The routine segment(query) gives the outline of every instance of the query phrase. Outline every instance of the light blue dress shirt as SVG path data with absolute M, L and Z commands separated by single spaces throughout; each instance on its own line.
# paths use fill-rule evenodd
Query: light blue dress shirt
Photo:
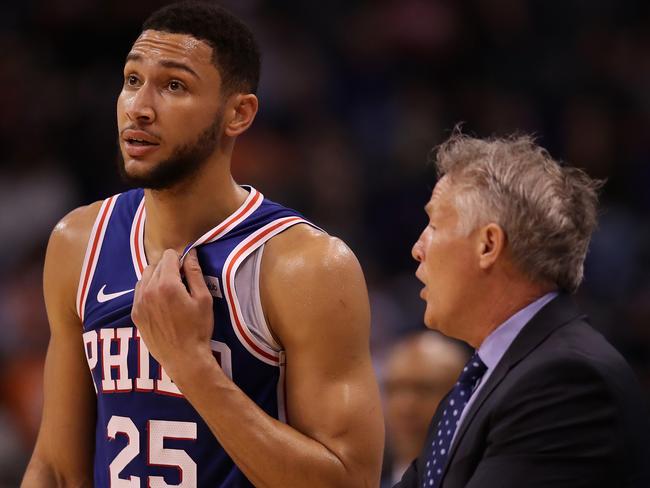
M 487 367 L 486 371 L 481 380 L 474 391 L 462 413 L 451 444 L 453 444 L 467 413 L 471 407 L 476 398 L 509 347 L 527 323 L 548 303 L 558 295 L 558 292 L 551 292 L 546 294 L 517 312 L 495 329 L 483 342 L 478 350 L 478 355 Z

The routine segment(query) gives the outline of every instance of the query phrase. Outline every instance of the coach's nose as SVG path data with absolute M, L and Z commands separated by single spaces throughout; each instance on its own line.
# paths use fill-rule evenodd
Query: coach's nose
M 422 233 L 414 244 L 411 252 L 412 256 L 416 261 L 421 262 L 424 256 L 424 252 L 422 238 Z

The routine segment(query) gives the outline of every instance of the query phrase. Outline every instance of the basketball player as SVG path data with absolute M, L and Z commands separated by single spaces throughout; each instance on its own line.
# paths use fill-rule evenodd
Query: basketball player
M 44 412 L 39 436 L 23 482 L 23 487 L 311 487 L 359 487 L 378 486 L 383 437 L 380 403 L 369 355 L 369 308 L 363 274 L 353 254 L 343 243 L 312 226 L 297 213 L 268 200 L 254 188 L 237 185 L 229 173 L 235 139 L 250 127 L 258 108 L 259 53 L 249 30 L 230 14 L 210 4 L 171 4 L 150 16 L 126 58 L 123 87 L 117 103 L 121 171 L 129 183 L 142 187 L 72 211 L 54 228 L 48 248 L 44 273 L 45 298 L 51 325 L 51 339 L 46 362 Z

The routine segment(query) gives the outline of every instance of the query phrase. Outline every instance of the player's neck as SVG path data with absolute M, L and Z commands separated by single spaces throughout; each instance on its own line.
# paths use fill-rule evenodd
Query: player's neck
M 248 193 L 235 182 L 228 170 L 220 170 L 223 167 L 207 168 L 195 178 L 171 190 L 161 191 L 145 190 L 146 221 L 144 242 L 149 264 L 155 264 L 166 249 L 174 249 L 180 253 L 191 243 L 232 214 L 246 199 Z

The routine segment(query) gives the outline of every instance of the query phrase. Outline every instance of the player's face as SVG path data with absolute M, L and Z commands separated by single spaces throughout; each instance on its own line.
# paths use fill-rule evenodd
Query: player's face
M 424 321 L 428 328 L 436 329 L 451 337 L 462 338 L 458 326 L 463 326 L 461 318 L 465 315 L 464 309 L 471 305 L 472 289 L 479 269 L 475 257 L 475 243 L 472 236 L 465 236 L 458 231 L 459 217 L 454 198 L 454 188 L 447 176 L 443 177 L 437 184 L 425 209 L 429 218 L 429 222 L 414 245 L 412 251 L 413 258 L 420 262 L 415 275 L 424 285 L 420 295 L 426 302 Z
M 124 84 L 117 103 L 117 114 L 120 152 L 123 160 L 119 162 L 121 175 L 132 184 L 155 189 L 169 188 L 195 174 L 218 148 L 223 124 L 221 80 L 218 70 L 212 61 L 212 48 L 206 43 L 188 35 L 146 30 L 137 39 L 128 55 L 124 70 Z

